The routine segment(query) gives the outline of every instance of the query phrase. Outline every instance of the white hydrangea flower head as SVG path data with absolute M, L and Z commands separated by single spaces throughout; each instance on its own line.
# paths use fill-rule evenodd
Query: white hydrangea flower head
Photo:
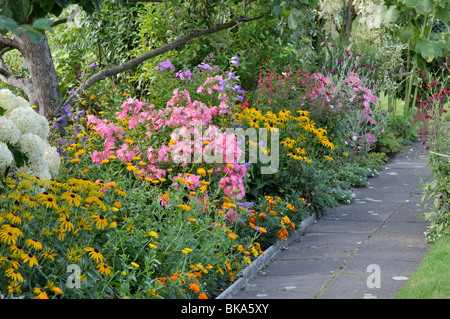
M 16 144 L 18 141 L 21 135 L 20 131 L 13 121 L 5 117 L 1 116 L 0 117 L 0 141 L 6 143 Z
M 61 163 L 61 159 L 58 153 L 56 148 L 52 146 L 47 142 L 45 144 L 45 149 L 44 158 L 47 163 L 48 166 L 48 170 L 52 178 L 55 178 L 58 174 L 60 169 Z
M 48 121 L 45 117 L 38 114 L 41 120 L 40 127 L 40 128 L 36 134 L 44 140 L 46 140 L 50 132 L 50 127 Z
M 0 175 L 3 175 L 7 167 L 12 165 L 13 160 L 13 156 L 8 147 L 5 143 L 1 142 L 0 143 Z
M 19 139 L 18 144 L 22 153 L 26 155 L 30 162 L 34 162 L 43 161 L 43 157 L 45 152 L 45 147 L 43 139 L 38 136 L 34 134 L 28 133 L 24 133 Z
M 30 107 L 21 107 L 14 109 L 10 112 L 4 115 L 8 118 L 14 122 L 21 132 L 23 134 L 27 133 L 36 134 L 41 130 L 42 122 L 41 116 Z
M 18 107 L 18 106 L 15 102 L 15 100 L 16 96 L 8 89 L 4 89 L 0 90 L 0 107 L 2 107 L 7 112 L 9 112 Z

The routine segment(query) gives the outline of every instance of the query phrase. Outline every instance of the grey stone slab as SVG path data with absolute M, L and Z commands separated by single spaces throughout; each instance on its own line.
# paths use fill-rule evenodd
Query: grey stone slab
M 392 211 L 385 211 L 365 210 L 361 209 L 356 212 L 350 212 L 346 211 L 342 212 L 335 212 L 326 215 L 321 218 L 324 220 L 347 221 L 349 222 L 354 221 L 381 222 L 387 220 L 392 215 Z
M 265 275 L 270 276 L 272 275 L 277 276 L 281 274 L 286 275 L 303 275 L 326 274 L 330 274 L 336 272 L 344 264 L 345 260 L 344 258 L 322 258 L 318 259 L 278 259 L 272 263 L 265 269 L 263 271 Z
M 366 258 L 372 258 L 376 260 L 383 260 L 410 261 L 416 261 L 421 260 L 429 247 L 428 246 L 418 247 L 411 247 L 385 246 L 367 245 L 363 245 L 355 252 L 354 256 L 360 256 Z
M 369 185 L 366 190 L 362 191 L 361 190 L 355 191 L 356 196 L 359 197 L 365 196 L 365 197 L 369 196 L 369 197 L 373 194 L 379 194 L 379 192 L 381 196 L 386 196 L 387 193 L 391 193 L 404 194 L 409 196 L 414 192 L 418 185 L 414 184 L 409 184 L 403 183 L 401 184 L 381 185 L 377 186 Z
M 379 258 L 375 255 L 354 255 L 351 259 L 345 266 L 342 271 L 342 273 L 350 273 L 365 274 L 371 271 L 367 269 L 371 265 L 378 265 L 382 275 L 397 276 L 404 276 L 409 277 L 413 272 L 418 265 L 418 261 L 404 260 L 394 260 L 383 258 Z
M 395 221 L 412 222 L 423 223 L 425 219 L 421 216 L 423 213 L 422 211 L 418 211 L 404 210 L 401 209 L 398 211 L 389 218 L 389 221 Z
M 393 221 L 389 220 L 380 227 L 377 231 L 378 232 L 399 233 L 422 234 L 428 229 L 428 225 L 425 223 L 406 221 Z
M 297 275 L 291 276 L 287 275 L 273 276 L 269 276 L 263 275 L 258 277 L 253 280 L 249 281 L 245 289 L 238 292 L 233 298 L 238 299 L 310 299 L 332 278 L 333 274 L 315 274 L 313 275 Z
M 312 233 L 317 232 L 324 233 L 331 232 L 329 233 L 356 232 L 373 232 L 383 224 L 379 221 L 374 221 L 356 220 L 352 221 L 338 220 L 334 220 L 324 219 L 319 221 L 305 230 L 305 233 Z
M 392 207 L 390 204 L 398 205 L 409 199 L 411 196 L 411 192 L 400 193 L 398 192 L 376 192 L 375 191 L 359 196 L 355 197 L 355 202 L 361 202 L 358 204 L 368 204 L 366 203 L 376 204 L 376 206 L 382 206 L 384 203 L 390 207 Z
M 354 251 L 357 246 L 357 242 L 351 245 L 332 245 L 324 244 L 308 245 L 304 243 L 297 245 L 291 245 L 277 255 L 276 257 L 278 260 L 283 259 L 312 259 L 339 258 L 344 259 L 348 258 L 350 254 Z
M 300 245 L 307 245 L 312 246 L 317 245 L 342 246 L 346 246 L 357 245 L 365 241 L 369 237 L 371 233 L 367 232 L 367 233 L 360 232 L 362 233 L 306 233 L 300 238 Z
M 365 245 L 386 246 L 414 247 L 426 247 L 427 245 L 425 235 L 402 233 L 401 234 L 385 232 L 375 232 L 370 238 L 370 239 L 365 242 Z
M 381 275 L 379 288 L 369 288 L 368 284 L 367 284 L 369 273 L 365 274 L 359 274 L 341 273 L 336 277 L 318 297 L 318 299 L 392 299 L 398 291 L 399 291 L 403 288 L 407 281 L 403 280 L 394 280 L 389 276 L 385 276 Z

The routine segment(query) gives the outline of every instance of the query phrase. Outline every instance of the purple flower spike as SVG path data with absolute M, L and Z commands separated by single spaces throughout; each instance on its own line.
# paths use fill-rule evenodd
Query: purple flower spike
M 236 66 L 239 66 L 239 58 L 237 54 L 236 56 L 232 57 L 231 60 L 232 64 Z

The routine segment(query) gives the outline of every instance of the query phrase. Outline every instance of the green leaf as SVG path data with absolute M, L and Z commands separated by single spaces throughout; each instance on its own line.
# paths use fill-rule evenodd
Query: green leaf
M 436 12 L 435 18 L 439 20 L 443 23 L 445 24 L 449 23 L 450 19 L 450 8 L 445 8 L 447 9 L 437 9 Z
M 417 14 L 428 14 L 431 12 L 433 5 L 433 1 L 431 0 L 405 0 L 405 4 L 410 7 L 413 7 L 415 10 Z
M 37 20 L 32 24 L 32 26 L 33 28 L 42 32 L 48 31 L 53 33 L 54 32 L 51 26 L 51 25 L 53 22 L 52 20 L 45 18 L 41 18 Z
M 417 42 L 415 47 L 415 51 L 421 54 L 421 55 L 427 62 L 431 62 L 432 61 L 437 57 L 443 56 L 442 55 L 442 51 L 444 48 L 444 43 L 439 41 L 433 41 L 429 39 L 421 38 L 419 38 Z
M 4 108 L 0 107 L 0 116 L 3 116 L 6 111 Z
M 298 21 L 297 20 L 293 14 L 292 11 L 288 18 L 288 25 L 291 30 L 293 30 L 297 29 L 298 25 Z
M 410 25 L 408 25 L 408 26 L 401 28 L 398 35 L 399 37 L 404 43 L 408 42 L 411 38 L 413 38 L 415 34 L 414 31 L 413 27 Z
M 12 7 L 13 14 L 12 18 L 17 22 L 21 23 L 25 21 L 30 12 L 30 10 L 31 4 L 29 0 L 15 0 L 11 5 L 11 9 Z
M 11 152 L 13 156 L 17 167 L 19 168 L 27 164 L 29 159 L 28 158 L 26 155 L 21 152 L 18 146 L 9 146 Z
M 45 38 L 45 34 L 44 33 L 37 30 L 31 26 L 26 24 L 21 25 L 19 26 L 24 30 L 31 41 L 36 43 L 40 42 Z
M 280 16 L 282 13 L 282 7 L 280 5 L 276 5 L 273 7 L 273 11 L 272 11 L 275 16 Z
M 0 15 L 0 33 L 4 34 L 8 32 L 11 32 L 17 34 L 15 35 L 19 35 L 20 34 L 20 30 L 18 25 L 13 19 L 8 17 L 4 15 Z

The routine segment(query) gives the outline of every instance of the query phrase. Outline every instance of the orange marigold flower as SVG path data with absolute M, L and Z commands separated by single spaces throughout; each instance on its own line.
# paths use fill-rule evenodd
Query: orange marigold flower
M 198 299 L 208 299 L 207 295 L 204 293 L 200 293 Z
M 284 239 L 288 237 L 288 232 L 284 229 L 278 231 L 278 236 L 280 239 Z
M 194 292 L 198 292 L 200 291 L 200 287 L 196 284 L 190 284 L 189 289 L 193 290 Z

